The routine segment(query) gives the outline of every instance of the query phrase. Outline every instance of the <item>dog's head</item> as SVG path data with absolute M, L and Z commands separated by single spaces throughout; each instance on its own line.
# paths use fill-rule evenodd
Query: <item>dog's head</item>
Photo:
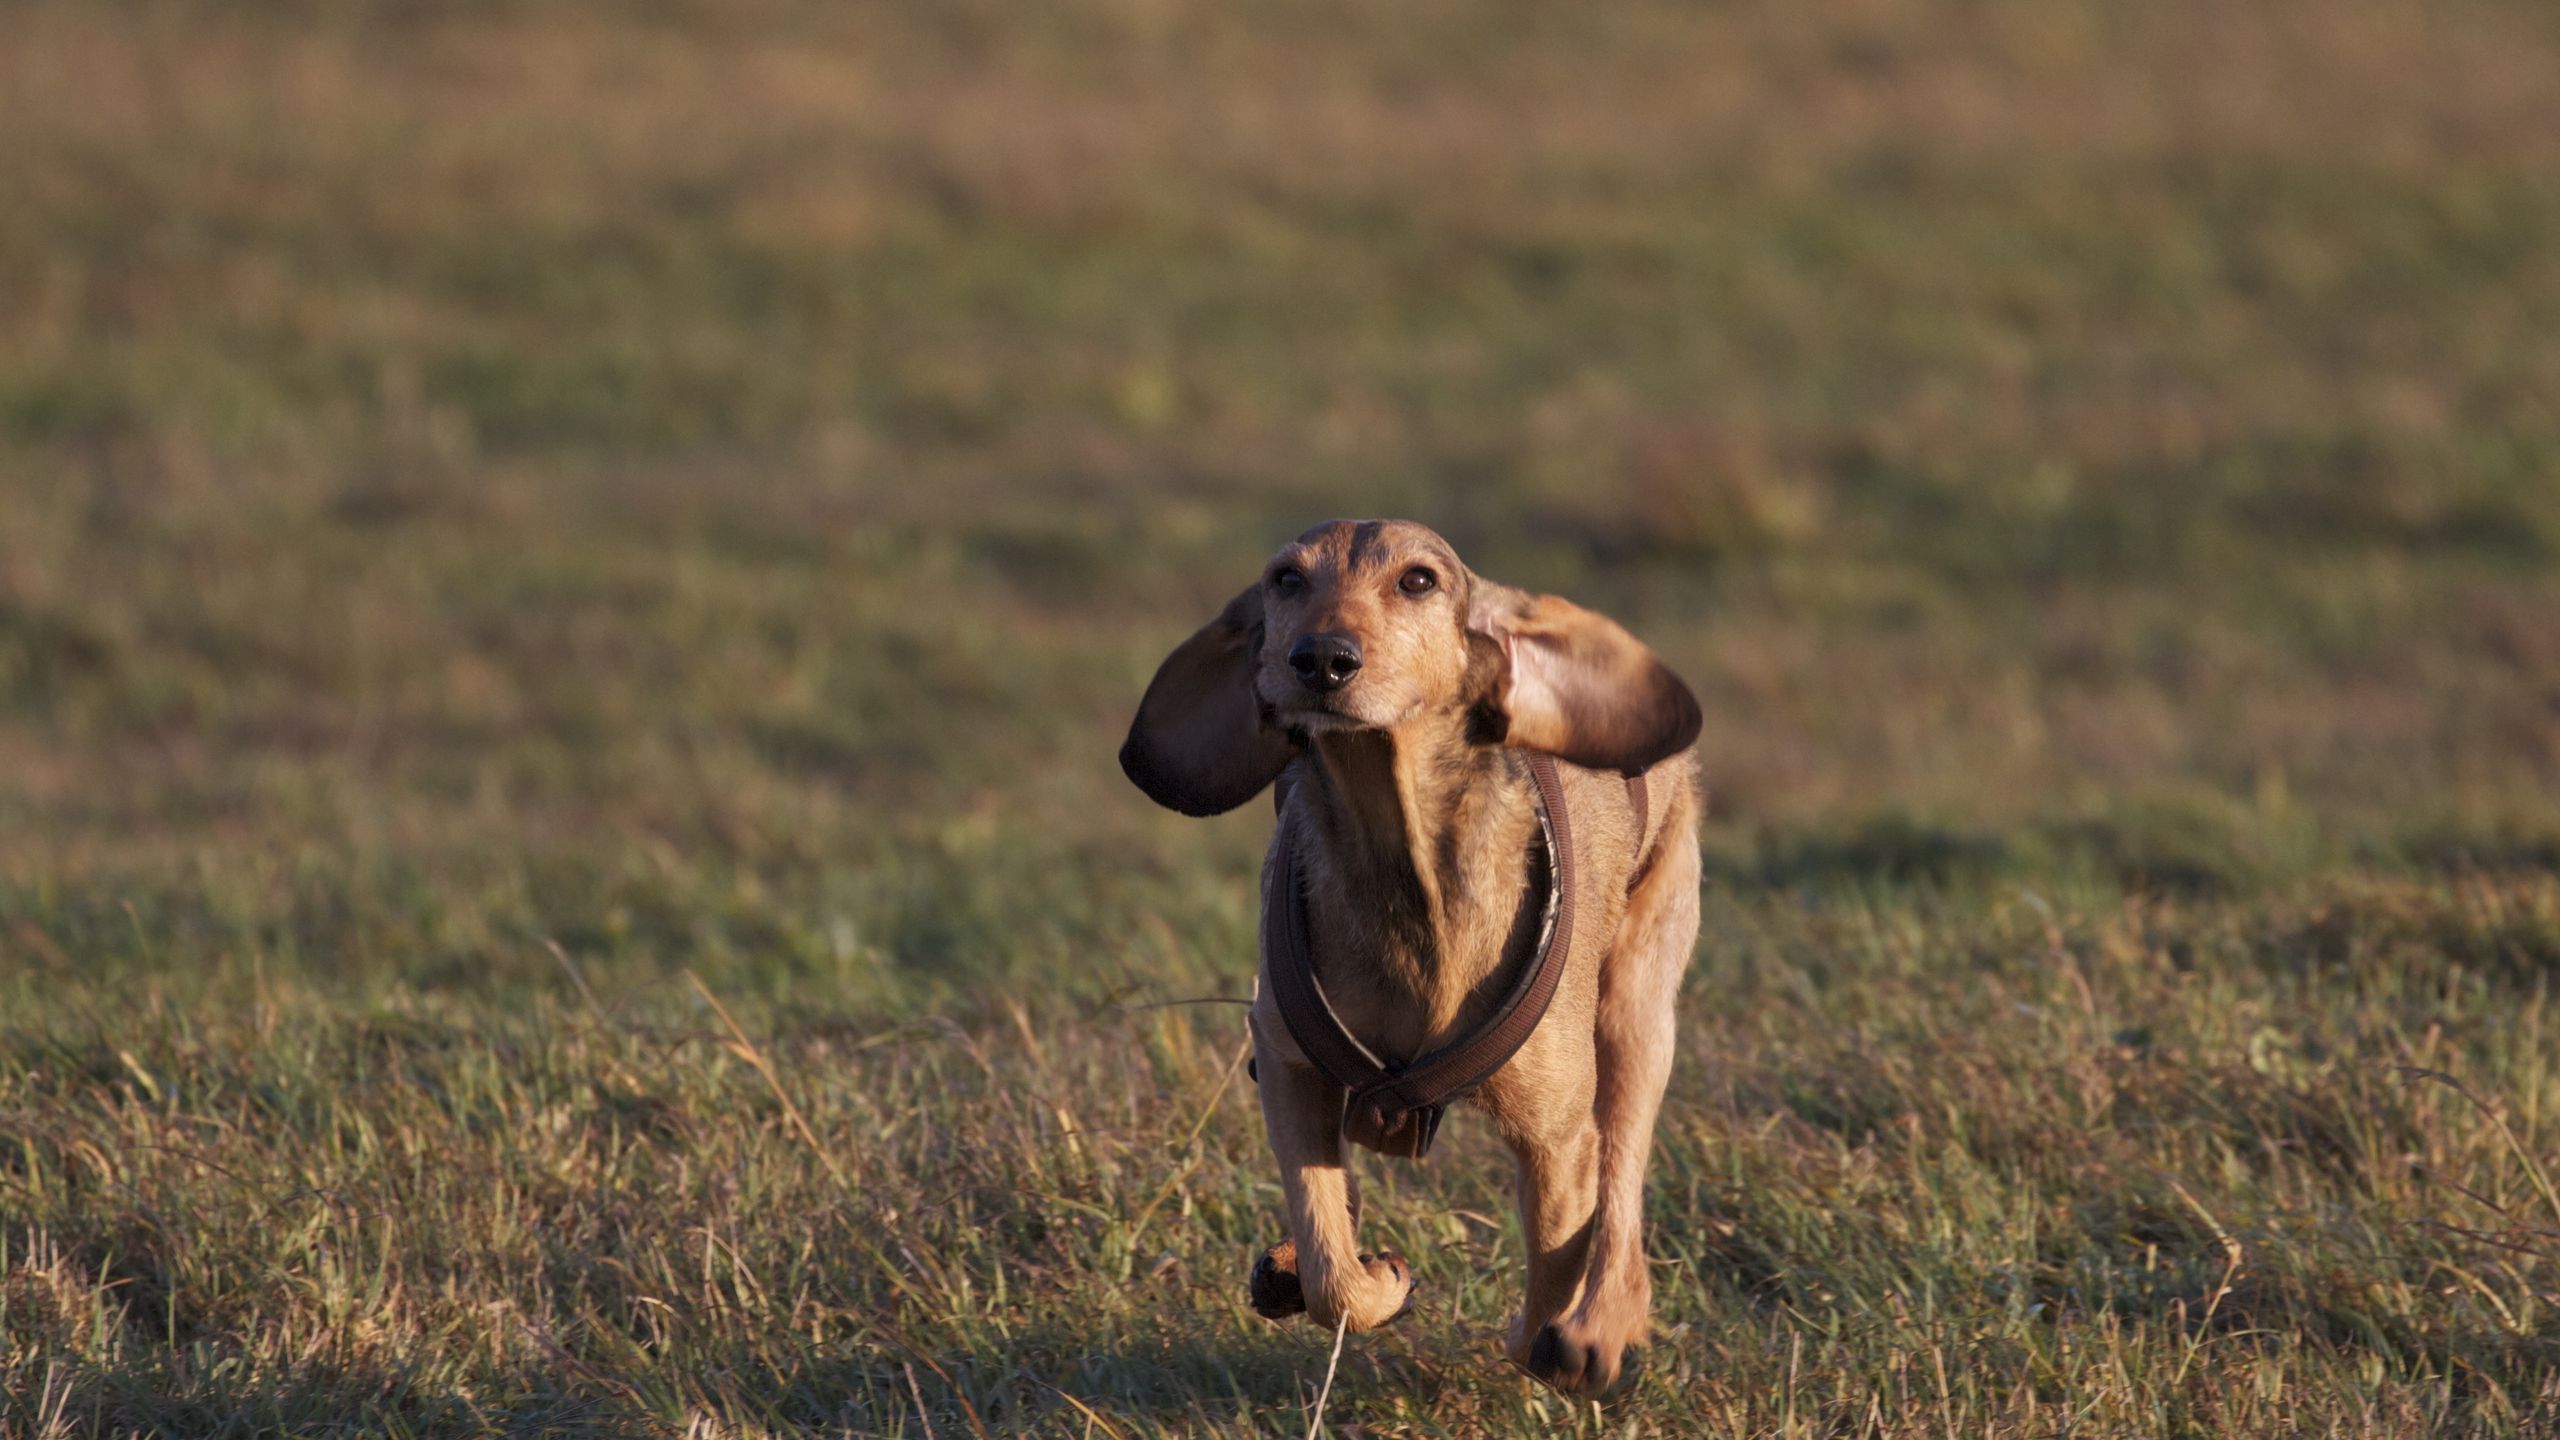
M 1538 749 L 1587 767 L 1636 773 L 1695 742 L 1701 715 L 1693 695 L 1646 647 L 1613 621 L 1553 596 L 1537 595 L 1475 577 L 1436 532 L 1406 521 L 1334 521 L 1309 530 L 1275 554 L 1258 579 L 1165 660 L 1143 698 L 1120 758 L 1129 777 L 1159 803 L 1186 814 L 1213 815 L 1241 805 L 1269 783 L 1308 737 L 1339 729 L 1397 729 L 1427 719 L 1459 724 L 1473 741 Z

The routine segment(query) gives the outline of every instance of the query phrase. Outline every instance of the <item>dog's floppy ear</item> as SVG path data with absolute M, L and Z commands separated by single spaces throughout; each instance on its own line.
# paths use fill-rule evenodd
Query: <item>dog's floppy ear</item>
M 1125 775 L 1157 803 L 1188 816 L 1209 816 L 1231 810 L 1258 794 L 1294 756 L 1296 747 L 1286 734 L 1266 724 L 1252 683 L 1264 636 L 1261 590 L 1258 584 L 1235 597 L 1220 614 L 1170 653 L 1148 686 L 1119 757 Z
M 1645 645 L 1609 618 L 1556 597 L 1474 579 L 1470 593 L 1469 644 L 1477 659 L 1470 672 L 1477 689 L 1475 733 L 1489 741 L 1538 750 L 1587 768 L 1638 773 L 1694 744 L 1701 727 L 1701 711 L 1693 693 Z

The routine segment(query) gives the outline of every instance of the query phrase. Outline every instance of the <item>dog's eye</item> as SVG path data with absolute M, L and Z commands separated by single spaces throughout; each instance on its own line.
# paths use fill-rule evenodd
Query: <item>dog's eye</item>
M 1285 567 L 1273 572 L 1269 582 L 1273 589 L 1282 594 L 1294 594 L 1303 589 L 1305 584 L 1305 572 L 1293 567 Z
M 1432 592 L 1437 587 L 1437 576 L 1430 570 L 1421 566 L 1407 570 L 1400 580 L 1399 587 L 1406 595 L 1419 596 Z

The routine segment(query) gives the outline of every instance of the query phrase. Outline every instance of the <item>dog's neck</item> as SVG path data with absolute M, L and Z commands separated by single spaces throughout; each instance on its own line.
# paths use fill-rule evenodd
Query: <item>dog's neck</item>
M 1300 781 L 1313 851 L 1306 905 L 1319 971 L 1336 1005 L 1371 1012 L 1365 1036 L 1403 1049 L 1414 1042 L 1404 1030 L 1437 1031 L 1451 1023 L 1468 998 L 1495 977 L 1527 911 L 1532 927 L 1544 897 L 1523 905 L 1536 812 L 1530 786 L 1515 756 L 1468 741 L 1461 717 L 1431 717 L 1391 730 L 1334 731 L 1311 738 Z

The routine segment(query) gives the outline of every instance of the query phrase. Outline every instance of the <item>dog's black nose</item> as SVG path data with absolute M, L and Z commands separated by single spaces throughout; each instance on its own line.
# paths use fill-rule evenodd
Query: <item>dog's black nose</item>
M 1303 686 L 1321 692 L 1337 690 L 1349 682 L 1362 667 L 1362 653 L 1357 643 L 1348 637 L 1328 634 L 1302 636 L 1293 644 L 1288 661 Z

